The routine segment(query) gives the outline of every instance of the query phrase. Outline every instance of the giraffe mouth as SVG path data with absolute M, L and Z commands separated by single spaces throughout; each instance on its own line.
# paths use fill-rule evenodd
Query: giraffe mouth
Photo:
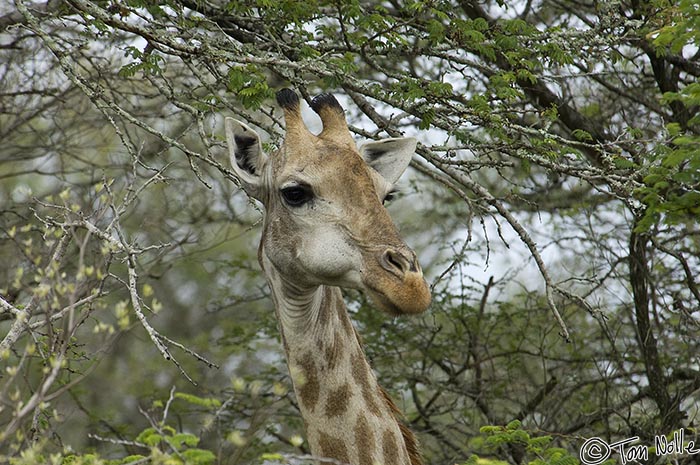
M 379 309 L 392 316 L 419 314 L 424 312 L 429 307 L 431 300 L 430 290 L 420 271 L 406 273 L 400 278 L 392 274 L 381 276 L 376 279 L 370 279 L 364 282 L 365 290 L 371 299 Z
M 399 316 L 405 313 L 400 309 L 392 302 L 388 298 L 378 291 L 374 290 L 368 288 L 367 290 L 371 300 L 381 310 L 391 316 Z

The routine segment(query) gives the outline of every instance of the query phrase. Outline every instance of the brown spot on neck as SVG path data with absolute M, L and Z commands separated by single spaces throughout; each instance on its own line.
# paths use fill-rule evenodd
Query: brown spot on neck
M 336 438 L 329 435 L 322 431 L 319 434 L 319 445 L 321 457 L 331 459 L 343 463 L 349 463 L 348 451 L 345 443 L 340 438 Z M 325 461 L 321 461 L 321 464 L 331 464 L 335 465 L 335 462 Z
M 305 408 L 312 412 L 319 400 L 320 386 L 316 364 L 314 362 L 313 355 L 309 352 L 296 362 L 301 372 L 301 379 L 296 384 L 298 384 L 297 389 L 299 399 Z
M 400 465 L 399 458 L 399 451 L 397 438 L 393 430 L 388 429 L 383 432 L 382 439 L 383 465 Z
M 325 414 L 329 417 L 339 416 L 345 413 L 348 409 L 352 395 L 351 387 L 349 383 L 345 383 L 338 388 L 330 391 L 326 400 L 325 409 Z
M 376 449 L 376 440 L 370 428 L 368 421 L 364 416 L 360 416 L 354 429 L 356 444 L 358 448 L 359 458 L 359 465 L 374 465 L 372 456 L 374 456 Z

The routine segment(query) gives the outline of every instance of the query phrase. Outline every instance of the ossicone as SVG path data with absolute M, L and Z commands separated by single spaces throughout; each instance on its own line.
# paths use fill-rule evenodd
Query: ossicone
M 280 89 L 276 94 L 276 100 L 278 104 L 282 109 L 287 110 L 298 111 L 300 101 L 298 95 L 292 90 L 288 88 Z
M 344 109 L 333 95 L 329 93 L 321 93 L 314 98 L 311 102 L 310 105 L 313 110 L 320 115 L 323 110 L 327 108 L 336 112 L 342 115 L 344 113 Z
M 345 144 L 351 147 L 356 147 L 348 128 L 343 108 L 334 96 L 329 93 L 322 93 L 317 96 L 311 101 L 310 106 L 320 117 L 324 128 L 318 137 L 340 144 Z
M 304 138 L 311 136 L 302 119 L 300 108 L 300 100 L 297 93 L 290 89 L 286 88 L 276 92 L 276 99 L 279 106 L 283 109 L 287 135 L 286 140 L 294 144 L 298 143 Z

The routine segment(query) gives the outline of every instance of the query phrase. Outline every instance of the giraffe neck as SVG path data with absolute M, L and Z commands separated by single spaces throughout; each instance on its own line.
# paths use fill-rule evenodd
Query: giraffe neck
M 380 386 L 366 359 L 357 335 L 348 315 L 340 289 L 336 287 L 325 286 L 302 288 L 284 281 L 268 262 L 264 267 L 271 288 L 291 376 L 301 413 L 305 423 L 308 442 L 313 456 L 336 460 L 322 463 L 345 463 L 353 465 L 419 465 L 421 461 L 413 434 L 397 420 L 398 410 Z

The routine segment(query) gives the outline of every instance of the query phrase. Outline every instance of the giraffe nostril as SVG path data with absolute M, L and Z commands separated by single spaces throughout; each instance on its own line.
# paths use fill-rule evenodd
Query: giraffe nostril
M 388 249 L 382 254 L 381 261 L 382 267 L 388 271 L 393 273 L 402 278 L 408 271 L 416 271 L 415 256 L 412 252 L 408 253 L 394 249 Z

